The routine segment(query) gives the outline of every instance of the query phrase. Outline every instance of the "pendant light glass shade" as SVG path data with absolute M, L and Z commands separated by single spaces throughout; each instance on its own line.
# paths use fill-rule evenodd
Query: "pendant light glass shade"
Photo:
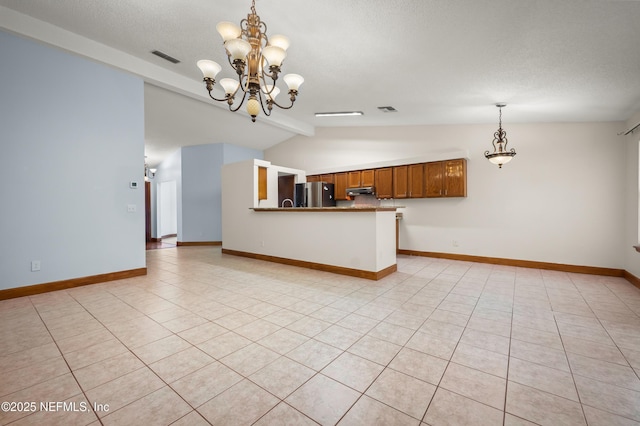
M 197 63 L 198 68 L 201 70 L 205 78 L 215 79 L 216 75 L 221 71 L 221 66 L 217 63 L 213 61 L 209 60 L 199 60 Z
M 245 61 L 248 54 L 251 50 L 251 45 L 247 41 L 237 38 L 229 40 L 224 43 L 226 49 L 233 60 L 241 60 Z
M 219 81 L 224 90 L 226 94 L 233 95 L 237 90 L 239 86 L 239 82 L 237 80 L 229 78 L 225 78 Z
M 282 63 L 286 56 L 285 50 L 279 47 L 275 46 L 266 46 L 262 51 L 262 55 L 267 61 L 270 66 L 275 66 L 280 67 Z
M 229 22 L 221 22 L 216 25 L 216 28 L 223 40 L 225 42 L 229 40 L 239 38 L 241 34 L 241 28 L 233 23 Z
M 274 35 L 269 38 L 269 45 L 279 47 L 286 51 L 289 47 L 290 43 L 289 39 L 285 36 L 281 35 Z
M 297 74 L 288 74 L 283 77 L 283 78 L 289 89 L 290 90 L 294 91 L 298 91 L 300 86 L 304 81 L 303 77 Z

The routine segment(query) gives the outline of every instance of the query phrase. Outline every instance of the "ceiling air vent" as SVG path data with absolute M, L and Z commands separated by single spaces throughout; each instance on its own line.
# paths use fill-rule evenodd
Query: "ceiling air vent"
M 397 111 L 394 107 L 390 106 L 380 106 L 382 107 L 377 107 L 379 110 L 386 113 L 391 112 L 397 112 Z
M 151 53 L 172 63 L 175 64 L 179 63 L 180 61 L 164 53 L 157 50 L 155 50 L 151 52 Z

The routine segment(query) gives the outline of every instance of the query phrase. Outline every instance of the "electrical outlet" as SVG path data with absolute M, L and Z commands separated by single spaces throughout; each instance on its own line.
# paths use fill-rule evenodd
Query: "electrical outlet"
M 459 247 L 459 242 L 457 240 L 453 240 L 452 242 L 452 246 L 455 247 Z
M 130 204 L 127 206 L 128 212 L 132 213 L 137 211 L 137 209 L 135 204 Z
M 264 247 L 265 245 L 264 241 L 261 241 L 261 247 Z
M 31 261 L 31 271 L 33 272 L 42 270 L 41 269 L 41 262 L 38 260 L 35 260 Z

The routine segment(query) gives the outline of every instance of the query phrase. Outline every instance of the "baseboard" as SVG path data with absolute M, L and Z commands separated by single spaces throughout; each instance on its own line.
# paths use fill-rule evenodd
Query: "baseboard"
M 27 296 L 54 291 L 61 290 L 88 285 L 123 279 L 146 275 L 147 273 L 147 267 L 135 269 L 115 272 L 71 279 L 15 288 L 0 290 L 0 300 L 3 300 Z
M 629 272 L 625 270 L 624 273 L 624 278 L 638 288 L 640 288 L 640 278 L 637 277 Z
M 149 242 L 161 242 L 162 240 L 162 238 L 156 238 L 152 237 Z
M 184 242 L 178 241 L 176 246 L 220 246 L 222 245 L 222 241 L 204 241 L 188 242 Z
M 400 249 L 399 254 L 447 259 L 500 265 L 529 268 L 541 269 L 577 273 L 608 276 L 625 277 L 625 271 L 620 269 L 562 264 L 534 261 L 490 257 L 434 252 L 426 252 Z
M 232 255 L 283 264 L 334 273 L 344 275 L 373 280 L 379 280 L 397 271 L 397 264 L 392 265 L 380 271 L 375 272 L 323 264 L 298 260 L 273 256 L 240 251 L 226 249 L 222 248 L 222 253 Z
M 173 233 L 175 234 L 169 234 L 161 236 L 161 240 L 163 238 L 168 238 L 177 237 L 177 234 Z

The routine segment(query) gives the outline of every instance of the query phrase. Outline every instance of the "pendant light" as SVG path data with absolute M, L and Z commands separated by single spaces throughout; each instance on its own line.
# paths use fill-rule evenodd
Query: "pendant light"
M 509 163 L 516 154 L 515 149 L 506 150 L 508 141 L 506 133 L 502 128 L 502 108 L 506 106 L 506 104 L 500 103 L 495 106 L 499 108 L 499 128 L 494 134 L 494 138 L 492 142 L 494 149 L 493 153 L 487 150 L 484 154 L 485 156 L 491 163 L 496 164 L 501 168 L 503 164 Z

